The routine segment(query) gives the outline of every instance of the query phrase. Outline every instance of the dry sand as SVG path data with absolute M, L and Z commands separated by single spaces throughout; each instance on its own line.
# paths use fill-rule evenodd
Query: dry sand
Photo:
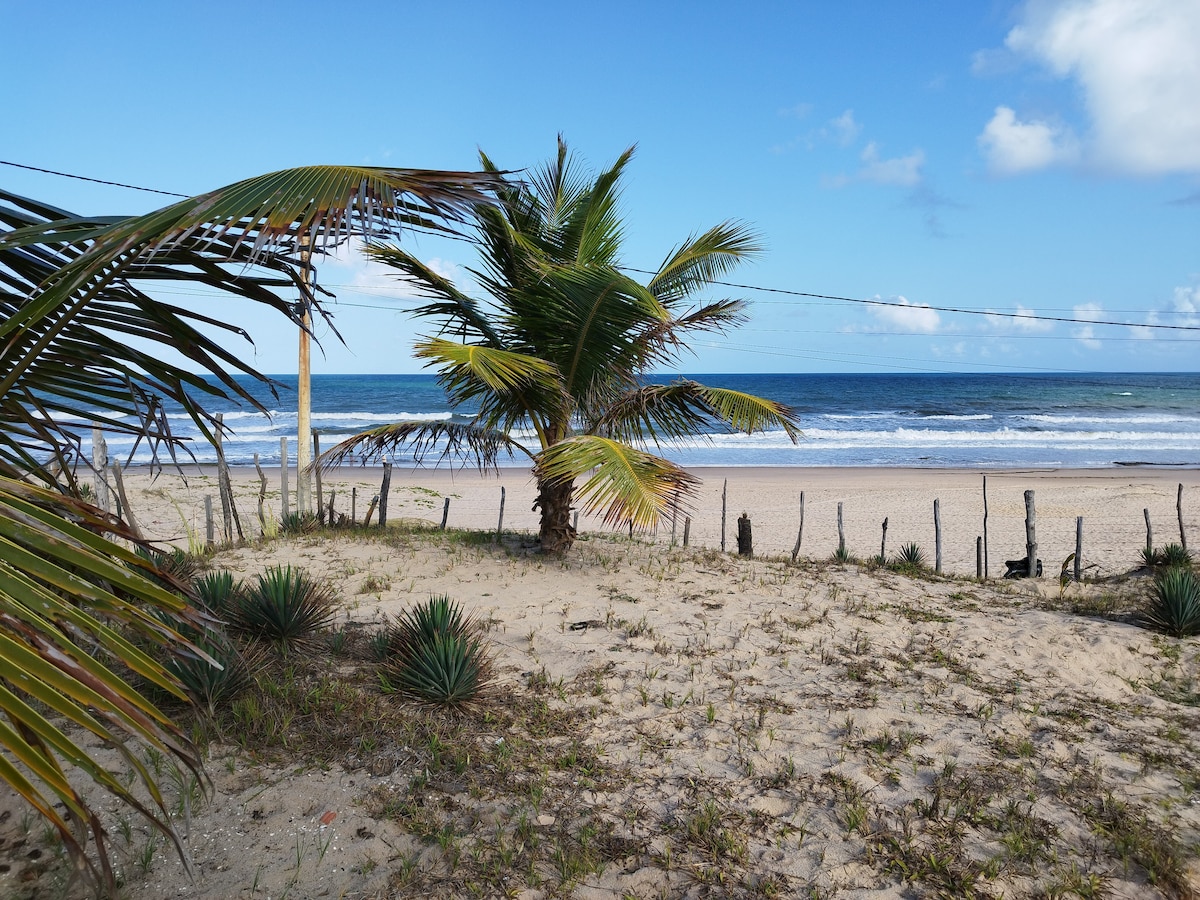
M 510 535 L 500 547 L 437 534 L 386 540 L 331 533 L 283 538 L 219 552 L 212 563 L 245 575 L 288 562 L 337 585 L 347 622 L 369 627 L 432 594 L 447 593 L 486 620 L 508 706 L 460 735 L 459 768 L 432 765 L 421 749 L 397 740 L 324 766 L 303 757 L 263 762 L 233 737 L 210 750 L 214 796 L 192 813 L 187 840 L 198 876 L 189 882 L 167 848 L 145 854 L 145 829 L 119 845 L 128 898 L 457 896 L 724 897 L 1082 896 L 1181 897 L 1197 886 L 1200 813 L 1198 641 L 1162 637 L 1137 627 L 1125 616 L 1147 589 L 1136 569 L 1149 509 L 1156 545 L 1178 540 L 1176 485 L 1184 483 L 1185 526 L 1192 545 L 1200 544 L 1200 473 L 1192 469 L 988 473 L 990 568 L 1025 554 L 1023 491 L 1034 490 L 1044 579 L 979 584 L 972 579 L 983 514 L 981 472 L 927 470 L 709 469 L 691 522 L 689 550 L 671 546 L 669 529 L 630 540 L 582 520 L 583 539 L 565 560 L 542 558 Z M 528 475 L 395 471 L 388 519 L 439 522 L 448 496 L 452 527 L 494 530 L 505 487 L 505 529 L 535 529 Z M 130 505 L 148 534 L 186 546 L 204 538 L 203 495 L 217 495 L 211 473 L 193 472 L 185 485 L 174 475 L 129 478 Z M 933 499 L 941 509 L 946 578 L 910 577 L 884 569 L 827 562 L 837 543 L 836 507 L 843 502 L 847 547 L 863 559 L 879 552 L 881 522 L 888 517 L 888 549 L 916 541 L 933 559 Z M 53 896 L 55 870 L 16 855 L 0 878 L 2 896 Z M 357 485 L 359 518 L 380 483 L 376 470 L 343 470 L 323 479 L 343 514 Z M 751 514 L 757 559 L 719 553 L 721 492 L 727 478 L 729 548 L 738 514 Z M 1058 567 L 1075 545 L 1076 516 L 1084 516 L 1086 583 L 1059 590 Z M 507 773 L 506 741 L 545 761 L 528 779 Z M 255 518 L 256 474 L 237 472 L 235 492 L 244 524 Z M 530 739 L 525 711 L 545 706 L 562 724 Z M 1155 845 L 1175 853 L 1174 875 L 1147 872 Z M 805 521 L 800 565 L 790 563 L 804 491 Z M 7 847 L 19 841 L 18 814 L 0 822 Z M 278 470 L 270 470 L 268 510 L 279 516 Z

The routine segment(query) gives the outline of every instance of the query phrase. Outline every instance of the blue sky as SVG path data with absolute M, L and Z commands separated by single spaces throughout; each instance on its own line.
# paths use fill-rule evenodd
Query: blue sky
M 684 371 L 1195 371 L 1200 369 L 1200 4 L 1193 0 L 1106 0 L 862 2 L 503 4 L 134 2 L 38 4 L 0 0 L 8 81 L 0 159 L 171 191 L 197 193 L 262 172 L 313 162 L 474 169 L 479 148 L 505 168 L 533 167 L 551 155 L 558 132 L 593 167 L 608 163 L 630 144 L 639 146 L 625 183 L 626 264 L 651 269 L 685 236 L 732 217 L 757 228 L 767 250 L 730 279 L 764 287 L 886 302 L 870 305 L 723 288 L 711 294 L 753 300 L 751 321 L 736 333 L 698 342 Z M 317 372 L 418 372 L 408 348 L 418 327 L 401 313 L 403 291 L 385 274 L 350 254 L 319 274 L 340 299 L 331 308 L 348 347 L 328 337 L 313 363 Z M 145 212 L 171 199 L 0 166 L 5 187 L 88 215 Z M 294 370 L 295 331 L 273 317 L 223 301 L 178 297 L 248 328 L 256 345 L 230 344 L 268 373 Z M 416 238 L 412 250 L 460 279 L 473 262 L 468 245 Z M 1191 326 L 1187 332 L 1102 322 Z M 951 314 L 949 307 L 996 315 Z

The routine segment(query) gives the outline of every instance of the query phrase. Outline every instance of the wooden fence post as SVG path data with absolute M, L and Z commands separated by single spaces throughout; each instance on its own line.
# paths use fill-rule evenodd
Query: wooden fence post
M 214 521 L 212 495 L 206 494 L 204 498 L 206 533 L 206 549 L 212 549 L 214 545 Z
M 1035 492 L 1027 489 L 1024 494 L 1026 514 L 1027 562 L 1027 577 L 1032 578 L 1037 577 L 1037 556 L 1038 548 L 1036 536 L 1036 525 Z
M 1183 483 L 1179 483 L 1177 495 L 1177 513 L 1180 535 L 1180 542 L 1183 549 L 1187 551 L 1187 543 L 1184 525 L 1183 506 L 1183 497 L 1184 487 Z
M 440 526 L 440 530 L 445 531 L 447 527 L 449 509 L 450 507 L 450 498 L 447 496 L 444 500 L 443 514 Z
M 281 490 L 282 501 L 281 506 L 281 515 L 285 520 L 290 514 L 290 505 L 288 475 L 289 460 L 288 443 L 287 437 L 280 437 L 280 450 L 281 460 L 280 464 Z
M 320 451 L 319 436 L 317 431 L 314 427 L 311 432 L 313 447 L 313 460 L 312 465 L 315 478 L 315 482 L 318 518 L 322 525 L 326 524 L 326 517 L 324 507 L 322 502 L 323 496 L 323 491 L 320 464 L 319 466 Z
M 983 474 L 983 506 L 984 510 L 983 519 L 982 552 L 982 577 L 985 581 L 989 576 L 988 543 L 988 511 L 987 488 L 987 476 Z
M 722 497 L 721 529 L 720 548 L 723 554 L 726 549 L 726 522 L 727 500 L 727 479 L 725 479 L 723 484 Z
M 676 538 L 678 503 L 678 491 L 676 491 L 672 499 L 671 522 L 672 527 L 671 532 L 671 546 L 675 546 Z
M 496 531 L 496 540 L 498 543 L 501 539 L 503 524 L 506 495 L 506 490 L 504 486 L 501 486 L 501 491 L 499 513 L 498 523 Z
M 845 545 L 843 519 L 843 502 L 839 501 L 837 505 L 837 523 L 839 539 L 838 544 L 838 551 L 839 555 L 845 555 Z
M 379 511 L 379 524 L 381 528 L 386 526 L 387 516 L 387 505 L 391 479 L 392 475 L 392 465 L 389 461 L 385 461 L 383 465 L 383 473 L 378 507 Z
M 353 525 L 357 524 L 356 515 L 356 504 L 357 490 L 356 486 L 352 486 L 351 495 L 351 517 L 350 524 Z
M 331 487 L 328 504 L 327 517 L 327 524 L 333 526 L 335 521 L 334 516 L 334 504 L 336 491 L 335 487 Z
M 1153 550 L 1152 529 L 1149 508 L 1144 508 L 1144 516 L 1146 528 L 1146 548 L 1147 554 L 1151 554 Z
M 977 536 L 976 545 L 976 578 L 983 581 L 984 575 L 984 561 L 983 540 L 982 536 Z
M 1076 541 L 1074 561 L 1074 578 L 1076 582 L 1081 582 L 1083 535 L 1083 516 L 1078 516 L 1076 524 Z
M 943 567 L 942 538 L 942 533 L 940 511 L 940 499 L 935 498 L 933 508 L 934 516 L 935 538 L 935 573 L 941 575 Z
M 683 546 L 686 548 L 689 544 L 691 521 L 692 521 L 690 516 L 685 517 L 683 540 Z
M 572 528 L 578 534 L 579 516 L 580 514 L 578 509 L 576 509 L 573 515 L 573 519 Z
M 260 525 L 260 530 L 265 530 L 265 517 L 264 504 L 267 487 L 267 480 L 260 463 L 259 455 L 256 451 L 253 455 L 254 464 L 260 481 L 260 488 L 257 503 L 257 512 Z
M 796 562 L 802 541 L 804 521 L 805 499 L 805 494 L 801 490 L 800 497 L 800 514 L 798 535 L 797 540 L 792 553 L 792 561 Z
M 738 554 L 742 556 L 753 557 L 753 551 L 752 530 L 751 521 L 747 512 L 743 512 L 737 523 L 737 534 Z
M 110 512 L 110 500 L 107 479 L 107 450 L 106 441 L 99 427 L 92 427 L 92 455 L 94 475 L 94 493 L 96 506 L 106 512 Z
M 884 562 L 886 561 L 886 537 L 888 526 L 888 517 L 885 517 L 882 524 L 881 550 L 880 551 L 880 560 Z
M 368 507 L 363 523 L 364 527 L 368 526 L 371 518 L 375 511 L 380 498 L 378 494 L 374 494 Z
M 123 481 L 122 471 L 119 463 L 112 463 L 111 468 L 118 500 L 118 516 L 123 515 L 124 519 L 136 537 L 142 540 L 143 536 L 136 522 L 128 501 Z

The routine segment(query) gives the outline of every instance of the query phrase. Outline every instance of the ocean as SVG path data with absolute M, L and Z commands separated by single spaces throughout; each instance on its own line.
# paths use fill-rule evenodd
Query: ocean
M 661 453 L 685 466 L 878 466 L 995 468 L 1103 467 L 1119 465 L 1200 466 L 1200 374 L 762 374 L 689 376 L 704 383 L 761 395 L 790 405 L 798 414 L 804 434 L 794 446 L 781 430 L 753 435 L 729 434 L 716 429 L 693 440 L 661 448 Z M 433 375 L 319 375 L 312 378 L 312 424 L 320 433 L 322 450 L 360 430 L 399 420 L 469 420 L 473 409 L 451 410 Z M 296 436 L 295 376 L 283 376 L 278 398 L 259 385 L 246 381 L 270 415 L 222 401 L 207 404 L 232 430 L 224 446 L 232 465 L 250 465 L 256 451 L 264 465 L 279 465 L 281 436 L 288 436 L 293 462 Z M 175 434 L 188 437 L 197 462 L 215 460 L 214 448 L 195 440 L 199 433 L 180 408 L 165 409 Z M 111 460 L 127 461 L 134 440 L 113 434 L 107 438 Z M 150 462 L 144 445 L 132 453 L 133 464 Z M 399 466 L 413 463 L 401 454 L 392 460 Z M 517 458 L 501 463 L 525 467 L 527 462 Z

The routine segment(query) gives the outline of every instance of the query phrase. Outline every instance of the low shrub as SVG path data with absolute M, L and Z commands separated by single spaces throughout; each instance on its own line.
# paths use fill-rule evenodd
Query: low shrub
M 918 570 L 926 568 L 927 562 L 924 552 L 916 543 L 908 543 L 901 547 L 895 559 L 895 564 L 898 568 Z
M 464 706 L 479 700 L 492 677 L 492 659 L 486 648 L 477 621 L 464 615 L 460 607 L 446 596 L 440 596 L 403 613 L 387 630 L 387 658 L 383 664 L 382 679 L 386 687 L 426 703 L 451 706 Z
M 1200 580 L 1192 570 L 1184 568 L 1168 568 L 1156 577 L 1153 592 L 1144 615 L 1145 623 L 1151 627 L 1179 637 L 1200 633 Z
M 332 624 L 337 611 L 337 598 L 331 589 L 290 566 L 275 566 L 260 574 L 240 592 L 236 603 L 227 613 L 234 628 L 254 638 L 276 642 L 291 647 L 307 644 L 322 630 Z

